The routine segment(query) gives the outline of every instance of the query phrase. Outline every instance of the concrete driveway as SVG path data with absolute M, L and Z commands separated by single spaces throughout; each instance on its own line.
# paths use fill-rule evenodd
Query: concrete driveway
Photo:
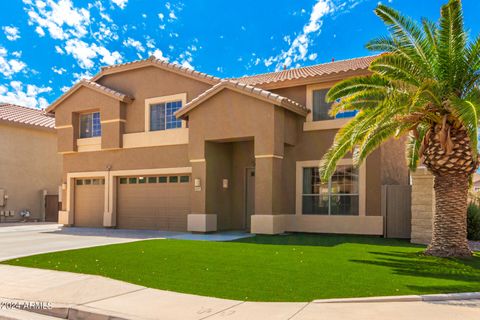
M 110 244 L 130 242 L 140 239 L 133 237 L 129 238 L 125 237 L 109 237 L 97 235 L 83 235 L 80 233 L 75 235 L 62 232 L 62 226 L 57 224 L 49 223 L 40 223 L 30 224 L 21 223 L 17 224 L 0 224 L 0 261 L 25 256 L 42 253 L 96 246 Z
M 175 232 L 148 230 L 130 230 L 95 228 L 63 228 L 61 225 L 52 223 L 20 223 L 6 224 L 2 223 L 0 226 L 0 261 L 36 254 L 59 251 L 105 245 L 110 244 L 123 243 L 148 239 L 166 239 L 164 238 L 187 240 L 226 241 L 252 236 L 253 235 L 242 232 L 224 232 L 204 235 L 200 234 L 193 234 L 185 232 Z

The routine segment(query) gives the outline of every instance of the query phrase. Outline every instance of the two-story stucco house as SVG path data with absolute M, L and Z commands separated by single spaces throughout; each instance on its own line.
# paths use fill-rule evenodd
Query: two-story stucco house
M 319 161 L 331 144 L 336 131 L 356 113 L 343 113 L 333 120 L 328 114 L 330 105 L 325 102 L 325 94 L 335 82 L 356 75 L 369 75 L 368 65 L 375 57 L 365 57 L 235 79 L 224 80 L 152 58 L 103 68 L 93 79 L 80 81 L 46 110 L 55 113 L 59 152 L 63 154 L 63 180 L 64 200 L 59 222 L 67 225 L 204 232 L 220 230 L 249 230 L 254 233 L 310 232 L 383 235 L 384 223 L 381 213 L 381 185 L 386 184 L 409 184 L 401 140 L 388 142 L 371 155 L 360 168 L 353 168 L 351 159 L 343 159 L 328 183 L 320 183 L 318 172 Z

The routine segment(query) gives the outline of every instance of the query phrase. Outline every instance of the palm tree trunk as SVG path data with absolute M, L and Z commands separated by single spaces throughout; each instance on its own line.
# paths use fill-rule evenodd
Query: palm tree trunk
M 472 254 L 468 246 L 467 237 L 467 229 L 466 222 L 468 193 L 469 185 L 469 177 L 463 174 L 455 174 L 435 175 L 434 185 L 435 193 L 435 212 L 434 216 L 432 240 L 424 254 L 441 257 L 470 257 Z

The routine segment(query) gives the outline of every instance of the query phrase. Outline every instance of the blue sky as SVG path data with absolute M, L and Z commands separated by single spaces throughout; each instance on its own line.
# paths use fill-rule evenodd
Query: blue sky
M 44 108 L 80 79 L 96 74 L 102 66 L 145 58 L 151 55 L 220 77 L 232 77 L 278 70 L 285 66 L 290 68 L 371 54 L 363 47 L 367 41 L 385 33 L 385 27 L 372 12 L 379 0 L 260 0 L 252 1 L 198 0 L 168 1 L 146 0 L 10 0 L 0 2 L 0 102 L 14 103 L 39 108 Z M 438 18 L 440 5 L 448 0 L 384 0 L 383 2 L 415 18 L 426 17 L 433 20 Z M 473 35 L 480 33 L 480 26 L 477 21 L 480 10 L 480 0 L 463 0 L 466 25 Z

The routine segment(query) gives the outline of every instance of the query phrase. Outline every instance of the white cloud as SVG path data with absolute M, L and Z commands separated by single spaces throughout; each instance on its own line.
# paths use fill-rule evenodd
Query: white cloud
M 127 47 L 132 47 L 136 49 L 136 50 L 141 52 L 145 52 L 145 49 L 141 42 L 132 38 L 128 37 L 127 39 L 123 41 L 123 45 Z
M 67 39 L 71 37 L 84 37 L 88 32 L 87 28 L 90 24 L 90 13 L 87 9 L 74 7 L 71 0 L 61 0 L 57 1 L 51 0 L 41 1 L 43 0 L 38 0 L 34 2 L 25 2 L 28 6 L 26 10 L 29 17 L 29 24 L 31 25 L 38 24 L 36 25 L 43 29 L 41 30 L 36 28 L 36 32 L 42 35 L 42 30 L 45 34 L 45 28 L 53 39 Z
M 304 25 L 301 32 L 297 34 L 295 38 L 292 41 L 289 36 L 284 37 L 284 40 L 289 44 L 289 48 L 287 50 L 283 50 L 280 54 L 270 57 L 264 60 L 264 63 L 267 67 L 275 63 L 275 69 L 280 70 L 285 67 L 289 67 L 293 65 L 298 65 L 299 62 L 307 60 L 307 57 L 311 59 L 312 55 L 308 55 L 309 46 L 312 44 L 312 35 L 320 33 L 324 17 L 334 12 L 338 9 L 335 5 L 332 0 L 317 0 L 311 11 L 308 23 Z
M 68 90 L 71 88 L 67 86 L 66 86 L 64 86 L 59 89 L 63 92 L 69 91 Z
M 85 79 L 91 79 L 93 76 L 93 74 L 88 71 L 84 71 L 86 72 L 77 73 L 73 73 L 74 80 L 73 78 L 72 84 L 74 84 L 80 80 Z
M 155 49 L 154 51 L 150 52 L 149 53 L 150 56 L 155 56 L 155 58 L 166 61 L 168 61 L 168 58 L 164 56 L 162 51 L 159 49 Z
M 65 53 L 60 46 L 56 45 L 55 48 L 56 52 L 63 55 Z
M 123 10 L 125 7 L 128 1 L 129 0 L 112 0 L 112 2 L 116 4 L 118 6 Z
M 71 54 L 77 61 L 80 67 L 84 69 L 89 69 L 93 67 L 94 63 L 93 59 L 97 58 L 99 56 L 101 57 L 100 61 L 105 64 L 110 65 L 122 62 L 122 57 L 118 51 L 111 52 L 103 46 L 99 46 L 95 43 L 89 44 L 81 40 L 77 39 L 71 39 L 66 42 L 65 49 L 66 53 Z
M 38 25 L 35 29 L 35 31 L 40 37 L 44 37 L 45 35 L 45 31 L 39 26 Z
M 317 53 L 313 53 L 309 55 L 308 58 L 308 59 L 312 61 L 316 59 L 318 55 Z
M 38 96 L 42 94 L 50 92 L 53 89 L 49 87 L 39 87 L 35 85 L 28 84 L 25 86 L 22 82 L 18 81 L 12 81 L 8 84 L 0 85 L 0 101 L 7 103 L 16 104 L 33 108 L 44 108 L 48 106 L 48 102 L 44 97 Z
M 0 46 L 0 74 L 8 78 L 26 68 L 26 64 L 24 62 L 17 59 L 11 58 L 9 57 L 7 49 L 4 48 Z
M 163 13 L 159 13 L 158 16 L 161 21 L 165 20 L 164 19 L 164 14 Z
M 155 43 L 154 39 L 153 39 L 148 36 L 146 38 L 146 46 L 151 49 L 155 48 Z
M 169 14 L 169 18 L 173 19 L 177 19 L 177 18 L 174 11 L 171 11 Z
M 55 66 L 54 66 L 51 68 L 53 72 L 58 74 L 61 75 L 66 72 L 66 69 L 64 68 L 59 68 Z
M 3 26 L 2 29 L 3 30 L 5 34 L 7 39 L 11 41 L 14 41 L 20 38 L 20 32 L 18 28 L 13 26 Z

